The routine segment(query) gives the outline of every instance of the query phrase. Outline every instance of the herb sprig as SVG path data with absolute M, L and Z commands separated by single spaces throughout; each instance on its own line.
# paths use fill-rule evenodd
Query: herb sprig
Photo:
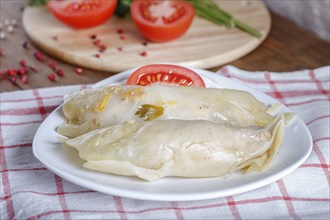
M 151 121 L 156 118 L 162 116 L 164 112 L 164 108 L 160 106 L 157 106 L 148 104 L 144 104 L 140 106 L 139 105 L 138 111 L 134 114 L 140 117 L 141 118 L 145 120 L 143 121 Z
M 262 38 L 262 34 L 258 31 L 244 23 L 238 20 L 221 8 L 212 0 L 185 0 L 192 3 L 196 11 L 197 16 L 204 18 L 212 22 L 220 25 L 224 25 L 229 28 L 234 27 L 238 28 L 258 38 Z
M 48 0 L 29 0 L 29 5 L 32 6 L 41 6 L 47 4 Z

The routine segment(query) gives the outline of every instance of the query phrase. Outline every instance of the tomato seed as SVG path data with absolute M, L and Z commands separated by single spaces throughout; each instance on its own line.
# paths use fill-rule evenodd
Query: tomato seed
M 101 45 L 101 41 L 98 39 L 93 42 L 95 44 L 93 45 L 100 46 Z
M 99 48 L 99 52 L 102 53 L 108 48 L 104 45 L 101 45 Z
M 53 74 L 49 74 L 48 77 L 49 80 L 51 81 L 55 81 L 55 75 Z

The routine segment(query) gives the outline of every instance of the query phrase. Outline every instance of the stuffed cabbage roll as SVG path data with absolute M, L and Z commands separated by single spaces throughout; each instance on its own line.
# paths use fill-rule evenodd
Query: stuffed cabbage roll
M 160 85 L 154 85 L 145 87 L 137 86 L 115 86 L 98 89 L 86 89 L 74 93 L 67 98 L 63 106 L 63 110 L 66 122 L 56 130 L 61 134 L 72 138 L 96 129 L 131 121 L 140 122 L 154 120 L 154 119 L 161 120 L 175 119 L 184 120 L 206 120 L 218 123 L 240 127 L 251 126 L 263 126 L 271 122 L 274 118 L 266 112 L 266 106 L 249 93 L 243 91 L 224 89 L 189 87 L 170 86 Z
M 87 168 L 99 171 L 122 175 L 135 176 L 150 181 L 158 180 L 166 176 L 193 177 L 210 177 L 221 176 L 244 168 L 248 170 L 261 170 L 266 169 L 281 144 L 284 131 L 284 117 L 279 115 L 271 124 L 262 127 L 256 126 L 242 128 L 224 124 L 215 123 L 204 120 L 156 120 L 149 122 L 129 122 L 95 130 L 73 139 L 66 141 L 67 145 L 78 150 L 80 157 L 87 162 L 83 165 Z

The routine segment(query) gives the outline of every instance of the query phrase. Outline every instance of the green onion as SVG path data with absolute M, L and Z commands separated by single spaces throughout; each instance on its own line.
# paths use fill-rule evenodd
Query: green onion
M 39 6 L 47 4 L 48 0 L 29 0 L 29 5 L 34 6 Z
M 160 106 L 157 106 L 148 104 L 144 104 L 140 106 L 139 105 L 139 110 L 134 114 L 140 117 L 138 118 L 143 118 L 145 122 L 146 121 L 151 121 L 156 118 L 161 116 L 162 114 L 163 116 L 164 108 Z
M 258 31 L 244 23 L 236 19 L 231 15 L 227 12 L 221 8 L 212 0 L 185 0 L 191 3 L 194 7 L 196 11 L 196 15 L 212 22 L 219 25 L 224 25 L 229 28 L 231 27 L 235 27 L 240 29 L 258 38 L 262 38 L 262 34 Z

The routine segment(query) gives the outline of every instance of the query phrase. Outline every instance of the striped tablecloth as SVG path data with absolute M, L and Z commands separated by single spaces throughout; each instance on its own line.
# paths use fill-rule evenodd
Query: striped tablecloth
M 0 198 L 1 206 L 1 219 L 148 219 L 316 219 L 329 219 L 330 205 L 330 190 L 329 151 L 330 135 L 329 131 L 330 103 L 329 87 L 330 81 L 330 67 L 279 74 L 267 72 L 247 72 L 228 66 L 216 72 L 238 82 L 246 84 L 277 99 L 299 115 L 307 125 L 313 137 L 313 150 L 306 162 L 288 176 L 262 188 L 242 194 L 215 199 L 185 202 L 161 202 L 134 200 L 100 193 L 86 189 L 65 180 L 55 175 L 44 167 L 33 155 L 31 147 L 31 142 L 38 127 L 51 111 L 55 109 L 63 100 L 63 95 L 81 88 L 83 86 L 67 86 L 5 93 L 1 93 L 1 124 L 0 128 L 1 184 Z

